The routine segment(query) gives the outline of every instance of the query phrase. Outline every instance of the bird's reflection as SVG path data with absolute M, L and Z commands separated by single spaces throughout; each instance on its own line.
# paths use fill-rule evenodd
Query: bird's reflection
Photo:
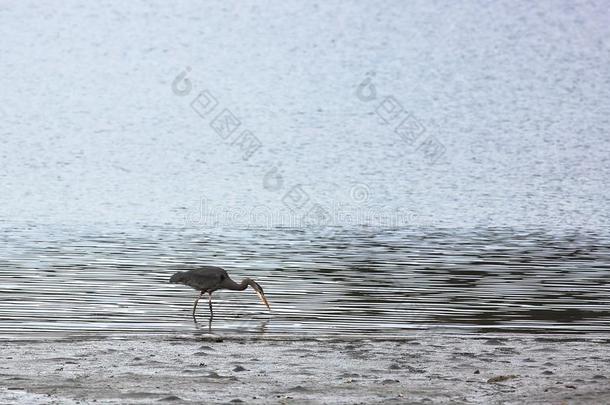
M 266 319 L 261 321 L 253 328 L 242 328 L 238 327 L 233 329 L 234 331 L 239 332 L 253 332 L 257 334 L 265 334 L 267 331 L 267 326 L 270 320 Z M 207 324 L 207 328 L 203 323 L 195 322 L 195 329 L 198 334 L 206 334 L 210 335 L 219 336 L 218 333 L 214 333 L 212 326 L 213 321 L 210 318 Z M 217 329 L 216 331 L 221 330 Z
M 212 319 L 211 316 L 208 320 L 207 325 L 207 332 L 208 334 L 212 334 Z M 195 320 L 194 325 L 196 330 L 199 331 L 204 331 L 204 329 L 205 327 L 200 323 L 196 321 Z

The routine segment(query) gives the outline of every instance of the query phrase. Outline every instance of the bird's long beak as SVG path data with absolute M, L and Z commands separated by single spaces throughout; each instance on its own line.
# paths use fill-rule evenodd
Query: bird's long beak
M 256 290 L 255 291 L 263 303 L 270 311 L 270 306 L 264 294 L 265 293 L 260 292 Z
M 249 281 L 251 282 L 251 286 L 255 291 L 258 296 L 261 300 L 264 305 L 270 310 L 270 306 L 265 296 L 262 288 L 259 284 L 254 281 L 250 279 Z

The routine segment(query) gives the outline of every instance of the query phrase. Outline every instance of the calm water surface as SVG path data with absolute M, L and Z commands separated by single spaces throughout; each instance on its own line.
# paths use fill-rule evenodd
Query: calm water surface
M 203 264 L 224 266 L 233 278 L 252 277 L 264 286 L 273 310 L 267 313 L 253 292 L 222 292 L 215 294 L 215 319 L 211 329 L 220 334 L 286 334 L 313 335 L 343 334 L 408 335 L 412 330 L 433 329 L 441 331 L 610 332 L 610 301 L 607 294 L 610 281 L 610 251 L 607 238 L 588 233 L 559 234 L 505 229 L 458 230 L 394 229 L 338 229 L 320 238 L 313 229 L 258 229 L 230 230 L 208 234 L 169 228 L 148 227 L 129 234 L 119 231 L 98 234 L 70 229 L 57 229 L 44 235 L 37 227 L 10 230 L 3 235 L 4 252 L 1 263 L 0 336 L 33 335 L 42 333 L 185 332 L 196 329 L 189 315 L 196 292 L 185 287 L 167 284 L 173 271 Z M 200 305 L 198 312 L 203 325 L 207 326 L 207 305 Z

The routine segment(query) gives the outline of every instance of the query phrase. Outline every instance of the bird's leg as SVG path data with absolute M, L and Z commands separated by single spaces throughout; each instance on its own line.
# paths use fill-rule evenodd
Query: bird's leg
M 212 297 L 211 292 L 208 292 L 209 296 L 209 301 L 210 319 L 210 324 L 213 318 Z
M 203 295 L 204 293 L 204 291 L 201 291 L 200 295 L 195 300 L 192 314 L 194 322 L 197 323 L 197 321 L 195 315 L 196 308 L 199 300 Z

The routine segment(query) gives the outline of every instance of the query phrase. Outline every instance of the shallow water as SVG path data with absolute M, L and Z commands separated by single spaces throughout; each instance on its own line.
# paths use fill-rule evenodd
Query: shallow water
M 513 1 L 505 4 L 480 1 L 454 3 L 414 2 L 361 3 L 284 1 L 260 5 L 237 2 L 106 2 L 84 6 L 23 1 L 0 5 L 0 89 L 0 335 L 76 332 L 169 332 L 194 330 L 189 311 L 197 292 L 166 283 L 174 270 L 209 263 L 225 267 L 234 278 L 251 277 L 263 284 L 273 308 L 269 314 L 250 291 L 217 293 L 214 330 L 226 334 L 408 334 L 411 330 L 609 332 L 610 303 L 608 299 L 610 202 L 610 110 L 610 42 L 609 9 L 603 2 L 569 3 Z M 222 131 L 217 124 L 228 110 L 240 125 Z M 202 109 L 202 93 L 217 101 L 210 112 Z M 257 137 L 257 150 L 244 146 L 244 133 Z M 206 304 L 198 309 L 205 330 Z
M 0 309 L 0 336 L 43 333 L 184 332 L 195 330 L 190 314 L 196 291 L 167 283 L 172 272 L 200 264 L 224 266 L 233 278 L 252 277 L 263 286 L 273 309 L 269 313 L 250 290 L 243 292 L 219 292 L 214 295 L 215 317 L 211 331 L 222 334 L 289 334 L 310 336 L 336 334 L 407 335 L 412 329 L 435 329 L 441 331 L 496 331 L 610 332 L 610 303 L 607 298 L 610 273 L 608 239 L 590 233 L 554 234 L 497 229 L 473 231 L 439 230 L 336 229 L 320 238 L 314 229 L 241 229 L 205 234 L 177 229 L 146 227 L 138 233 L 111 232 L 98 234 L 70 229 L 58 229 L 44 236 L 37 227 L 5 233 L 3 243 L 8 249 L 0 264 L 2 277 Z M 200 328 L 207 329 L 208 304 L 203 300 L 198 309 Z

